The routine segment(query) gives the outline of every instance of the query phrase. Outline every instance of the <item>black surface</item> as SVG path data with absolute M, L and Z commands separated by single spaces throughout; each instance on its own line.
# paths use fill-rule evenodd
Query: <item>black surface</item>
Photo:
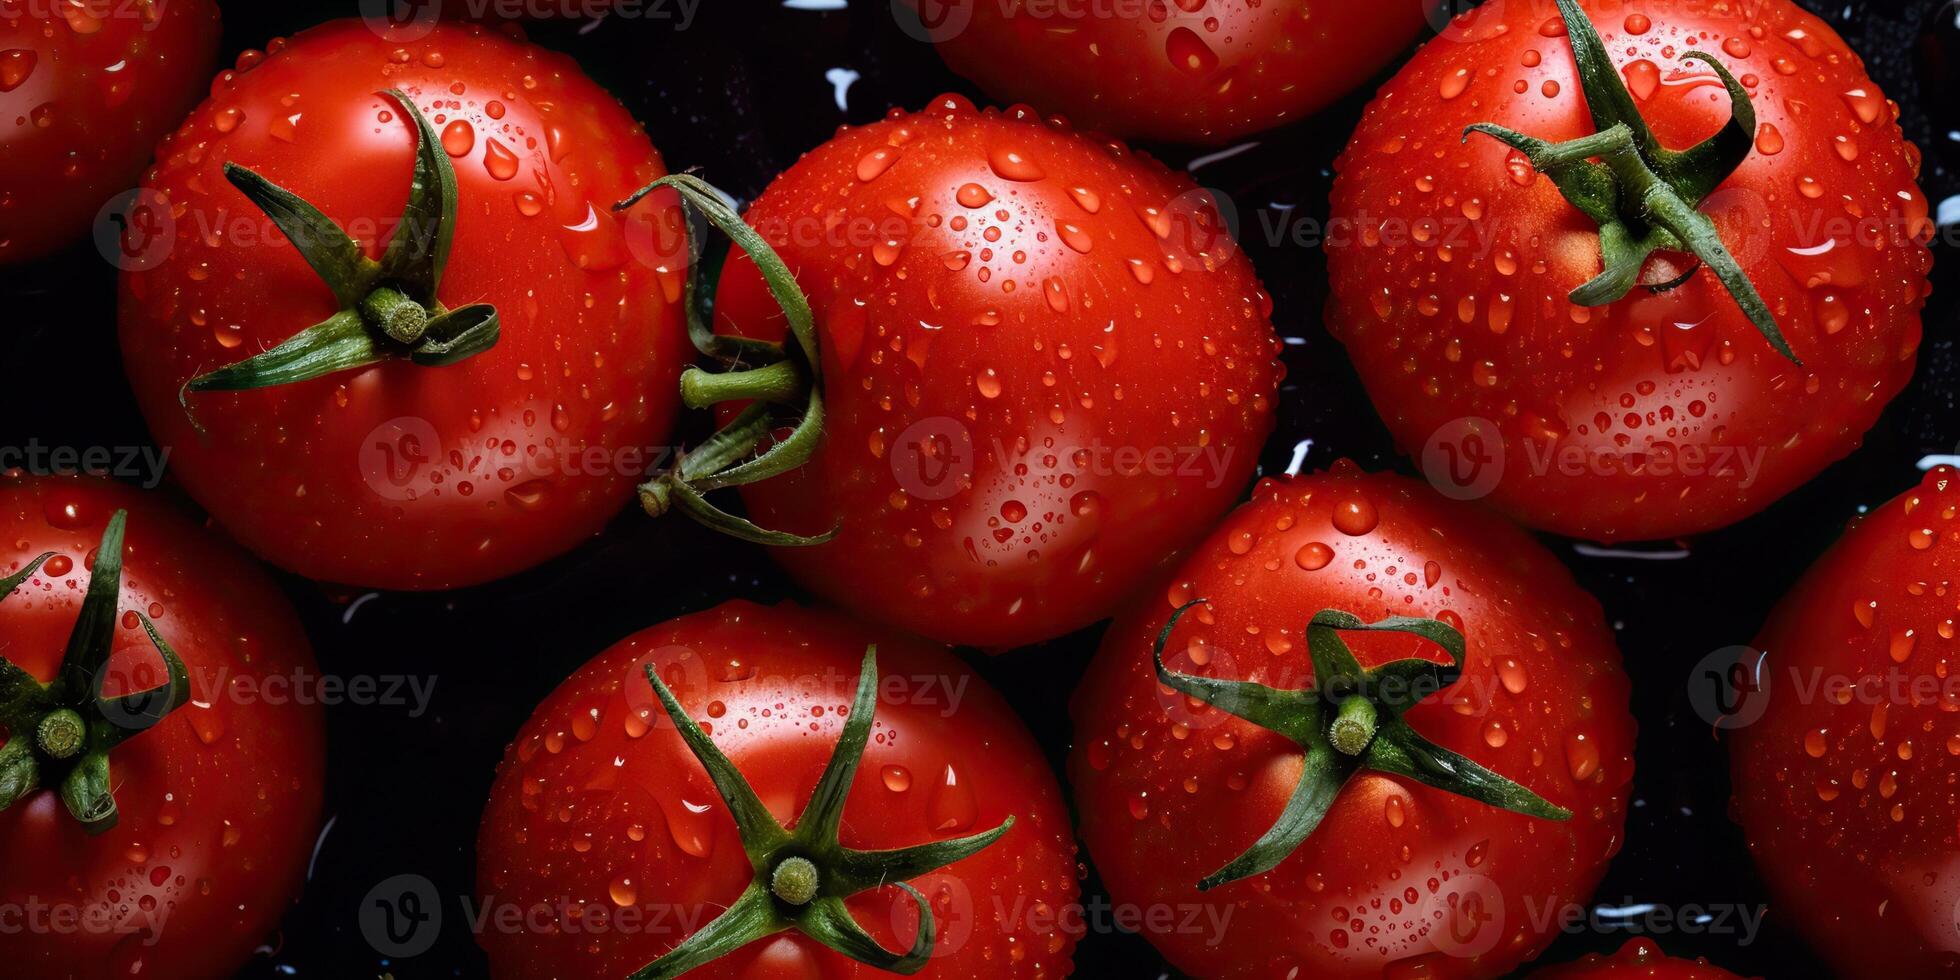
M 476 822 L 502 749 L 538 699 L 605 645 L 641 627 L 739 595 L 769 601 L 795 591 L 756 550 L 717 544 L 689 523 L 624 515 L 606 536 L 551 564 L 503 583 L 450 594 L 360 596 L 281 578 L 308 624 L 321 665 L 333 675 L 434 675 L 435 702 L 421 718 L 402 706 L 331 708 L 329 818 L 315 874 L 271 955 L 255 960 L 244 977 L 482 976 L 483 960 L 454 911 L 472 887 Z M 1940 246 L 1917 377 L 1855 454 L 1753 520 L 1687 544 L 1688 557 L 1664 561 L 1580 555 L 1568 541 L 1547 540 L 1605 605 L 1635 683 L 1634 710 L 1642 725 L 1627 843 L 1595 898 L 1598 905 L 1760 906 L 1768 900 L 1727 812 L 1726 753 L 1686 703 L 1687 668 L 1708 651 L 1751 639 L 1769 607 L 1859 508 L 1883 502 L 1917 480 L 1916 459 L 1956 449 L 1955 278 L 1949 246 Z M 786 10 L 779 0 L 707 0 L 687 32 L 657 20 L 533 24 L 533 41 L 569 52 L 643 120 L 673 169 L 698 166 L 715 182 L 746 199 L 840 124 L 873 121 L 893 105 L 916 108 L 946 89 L 978 94 L 893 25 L 888 0 L 854 0 L 841 11 Z M 0 445 L 139 446 L 149 437 L 121 378 L 114 336 L 114 271 L 86 245 L 35 267 L 0 270 Z M 1246 244 L 1277 304 L 1275 320 L 1290 343 L 1280 431 L 1263 456 L 1268 470 L 1285 468 L 1297 443 L 1311 438 L 1310 470 L 1347 455 L 1372 468 L 1404 468 L 1339 350 L 1319 325 L 1326 284 L 1320 252 Z M 1811 2 L 1862 53 L 1881 88 L 1903 105 L 1906 133 L 1927 152 L 1923 186 L 1934 205 L 1959 192 L 1960 32 L 1940 0 L 1877 0 L 1829 5 Z M 1199 169 L 1198 178 L 1243 202 L 1297 203 L 1302 213 L 1324 215 L 1330 163 L 1357 119 L 1364 97 L 1355 97 L 1247 153 Z M 1016 706 L 1060 766 L 1069 738 L 1065 699 L 1097 639 L 1092 631 L 997 658 L 971 658 Z M 362 937 L 356 909 L 375 884 L 404 873 L 431 880 L 452 922 L 429 953 L 401 962 L 384 961 Z M 1706 955 L 1735 972 L 1780 978 L 1816 975 L 1800 936 L 1780 928 L 1774 908 L 1756 940 L 1678 932 L 1657 937 L 1673 955 Z M 226 56 L 358 8 L 356 2 L 233 0 L 226 7 Z M 1091 934 L 1076 954 L 1079 977 L 1156 978 L 1166 969 L 1141 937 Z M 1617 948 L 1629 934 L 1589 929 L 1561 938 L 1541 963 Z M 861 73 L 840 112 L 825 71 L 842 67 Z M 685 547 L 703 566 L 682 577 L 661 571 L 672 550 Z M 1173 166 L 1190 162 L 1190 150 L 1155 148 Z

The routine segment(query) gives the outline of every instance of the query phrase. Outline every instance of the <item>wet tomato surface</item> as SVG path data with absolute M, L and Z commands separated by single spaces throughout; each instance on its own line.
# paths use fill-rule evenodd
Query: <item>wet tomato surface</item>
M 875 643 L 880 680 L 872 730 L 842 813 L 844 846 L 879 851 L 984 831 L 1012 816 L 1015 824 L 989 848 L 911 882 L 932 908 L 938 940 L 922 977 L 1058 977 L 1066 974 L 1075 937 L 1064 914 L 1076 898 L 1074 846 L 1062 792 L 1036 745 L 1002 699 L 942 648 L 825 613 L 737 601 L 636 633 L 591 661 L 542 703 L 509 749 L 484 816 L 479 846 L 479 887 L 486 901 L 573 927 L 486 932 L 481 938 L 496 977 L 626 976 L 680 943 L 740 896 L 752 872 L 729 809 L 664 712 L 643 672 L 650 666 L 664 678 L 685 711 L 726 754 L 776 821 L 788 824 L 803 812 L 843 726 L 866 647 Z M 794 931 L 757 940 L 688 975 L 736 977 L 869 977 L 890 975 L 828 950 Z M 910 898 L 887 886 L 850 897 L 849 912 L 882 947 L 904 950 L 919 923 Z M 643 912 L 668 916 L 664 924 L 593 939 L 576 922 Z
M 1607 305 L 1582 305 L 1567 294 L 1601 273 L 1600 228 L 1517 150 L 1464 128 L 1486 121 L 1555 143 L 1595 132 L 1567 30 L 1550 0 L 1485 5 L 1462 16 L 1406 65 L 1370 106 L 1338 163 L 1327 252 L 1333 291 L 1327 316 L 1397 443 L 1428 471 L 1533 526 L 1593 540 L 1660 539 L 1710 530 L 1752 515 L 1852 450 L 1913 373 L 1930 262 L 1931 205 L 1916 183 L 1921 155 L 1899 135 L 1897 112 L 1838 34 L 1795 4 L 1584 4 L 1626 97 L 1664 149 L 1683 151 L 1717 133 L 1731 117 L 1731 100 L 1708 58 L 1727 66 L 1753 107 L 1754 127 L 1735 136 L 1746 156 L 1699 205 L 1782 331 L 1800 365 L 1769 344 L 1710 267 L 1676 247 L 1656 251 L 1640 274 L 1646 284 L 1688 280 L 1659 293 L 1642 285 Z
M 1150 937 L 1176 967 L 1194 976 L 1499 976 L 1550 944 L 1556 923 L 1531 911 L 1585 902 L 1624 840 L 1634 736 L 1627 677 L 1595 603 L 1553 559 L 1520 534 L 1401 476 L 1365 474 L 1343 461 L 1323 475 L 1266 481 L 1160 588 L 1146 593 L 1110 630 L 1071 704 L 1077 739 L 1068 762 L 1088 850 L 1117 902 L 1208 908 L 1231 925 L 1229 942 L 1214 930 L 1161 929 Z M 1372 623 L 1389 616 L 1429 617 L 1461 632 L 1468 653 L 1459 679 L 1406 711 L 1406 723 L 1428 738 L 1520 783 L 1571 814 L 1553 822 L 1510 812 L 1365 767 L 1340 788 L 1318 828 L 1269 872 L 1200 891 L 1196 885 L 1266 832 L 1301 780 L 1302 751 L 1284 737 L 1164 686 L 1152 669 L 1151 644 L 1177 608 L 1198 603 L 1170 632 L 1162 658 L 1172 670 L 1290 690 L 1315 684 L 1306 626 L 1321 610 L 1336 609 Z M 1423 654 L 1412 637 L 1353 636 L 1355 655 L 1365 667 Z
M 679 219 L 672 200 L 653 199 L 618 217 L 611 206 L 665 170 L 641 126 L 569 59 L 477 26 L 371 29 L 363 20 L 339 20 L 246 53 L 213 83 L 211 96 L 164 146 L 145 188 L 172 217 L 168 234 L 123 275 L 121 333 L 124 360 L 155 437 L 174 449 L 174 474 L 243 543 L 275 563 L 315 579 L 386 588 L 444 588 L 496 579 L 560 553 L 595 533 L 631 499 L 631 487 L 663 458 L 678 408 L 676 383 L 686 347 L 677 302 L 685 256 L 656 222 Z M 238 164 L 310 201 L 374 259 L 398 232 L 416 155 L 415 126 L 385 89 L 401 90 L 432 124 L 457 179 L 454 239 L 439 297 L 452 308 L 486 303 L 498 312 L 503 330 L 494 348 L 456 364 L 428 368 L 402 357 L 277 387 L 248 391 L 183 391 L 191 378 L 247 359 L 334 315 L 342 304 L 289 241 L 226 179 L 226 164 Z
M 1743 724 L 1730 735 L 1737 818 L 1782 914 L 1795 920 L 1834 967 L 1847 975 L 1933 976 L 1960 967 L 1960 893 L 1954 825 L 1960 764 L 1960 691 L 1952 680 L 1957 532 L 1951 524 L 1960 508 L 1960 471 L 1942 465 L 1928 472 L 1921 484 L 1857 520 L 1770 616 L 1745 667 L 1753 688 L 1737 710 Z
M 1003 648 L 1056 636 L 1099 619 L 1172 553 L 1194 541 L 1242 493 L 1270 427 L 1279 371 L 1269 298 L 1202 192 L 1152 159 L 1017 108 L 979 110 L 961 96 L 945 96 L 921 110 L 842 132 L 786 170 L 744 215 L 793 269 L 815 312 L 824 379 L 825 443 L 811 462 L 790 474 L 741 488 L 752 521 L 806 536 L 837 528 L 837 539 L 818 547 L 776 549 L 776 558 L 814 591 L 862 614 L 949 642 Z M 716 313 L 727 330 L 780 341 L 784 322 L 751 263 L 737 260 L 724 275 Z
M 8 853 L 0 900 L 10 911 L 6 972 L 15 977 L 131 976 L 193 978 L 229 975 L 273 936 L 299 889 L 319 826 L 324 778 L 324 723 L 319 705 L 292 696 L 318 674 L 306 637 L 286 600 L 248 557 L 187 520 L 162 498 L 93 478 L 35 477 L 0 474 L 0 576 L 14 576 L 48 555 L 0 604 L 0 631 L 7 660 L 38 682 L 55 681 L 101 556 L 98 547 L 114 513 L 127 511 L 127 532 L 109 656 L 98 684 L 103 697 L 119 699 L 166 683 L 166 665 L 145 635 L 146 616 L 188 670 L 190 702 L 108 750 L 107 774 L 118 816 L 93 834 L 66 810 L 53 765 L 43 760 L 44 784 L 0 811 L 0 833 Z M 10 750 L 28 742 L 28 733 L 7 730 Z M 112 726 L 131 725 L 130 717 L 109 712 Z
M 89 235 L 100 209 L 115 195 L 134 188 L 155 147 L 202 95 L 219 49 L 220 19 L 212 0 L 134 0 L 117 4 L 7 0 L 0 2 L 0 264 L 36 259 Z

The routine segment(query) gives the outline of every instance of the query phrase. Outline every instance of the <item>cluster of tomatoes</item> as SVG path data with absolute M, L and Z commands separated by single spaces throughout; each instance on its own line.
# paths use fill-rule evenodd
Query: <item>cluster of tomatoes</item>
M 906 1 L 893 9 L 1004 109 L 950 95 L 835 134 L 739 211 L 706 173 L 670 174 L 643 127 L 576 65 L 497 17 L 335 20 L 245 54 L 202 89 L 218 40 L 212 0 L 0 0 L 0 263 L 28 263 L 96 230 L 119 263 L 122 367 L 177 483 L 212 519 L 204 528 L 151 495 L 99 477 L 5 472 L 0 501 L 0 843 L 0 921 L 7 974 L 28 977 L 219 977 L 239 968 L 280 921 L 312 855 L 326 740 L 320 709 L 238 694 L 315 668 L 299 622 L 247 553 L 308 580 L 386 590 L 450 590 L 515 575 L 589 540 L 630 504 L 763 546 L 822 607 L 733 602 L 636 632 L 568 676 L 513 737 L 484 812 L 475 856 L 489 922 L 478 938 L 496 977 L 1067 976 L 1082 928 L 1078 840 L 1130 927 L 1193 977 L 1496 977 L 1531 963 L 1591 896 L 1623 843 L 1636 745 L 1628 677 L 1600 607 L 1526 528 L 1600 541 L 1674 539 L 1742 522 L 1851 451 L 1913 374 L 1934 229 L 1896 113 L 1832 29 L 1787 0 L 1501 0 L 1442 21 L 1374 99 L 1339 162 L 1329 228 L 1327 325 L 1424 479 L 1357 467 L 1255 479 L 1283 381 L 1271 299 L 1214 195 L 1123 140 L 1219 145 L 1302 119 L 1402 56 L 1426 26 L 1421 3 L 1147 1 L 1057 25 L 1047 5 Z M 1912 491 L 1865 516 L 1768 620 L 1730 727 L 1737 817 L 1785 919 L 1843 976 L 1931 976 L 1960 972 L 1960 793 L 1941 761 L 1960 754 L 1960 694 L 1949 674 L 1960 473 L 1937 467 Z M 1113 618 L 1073 697 L 1067 791 L 1022 720 L 949 646 L 1002 654 Z M 1731 977 L 1642 941 L 1538 976 Z M 669 453 L 691 411 L 713 432 Z M 1825 676 L 1806 695 L 1763 679 Z

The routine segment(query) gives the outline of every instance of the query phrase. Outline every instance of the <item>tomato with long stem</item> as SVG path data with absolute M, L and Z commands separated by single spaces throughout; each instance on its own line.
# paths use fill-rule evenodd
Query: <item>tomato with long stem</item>
M 673 509 L 762 544 L 808 588 L 864 617 L 946 641 L 998 649 L 1049 638 L 1098 620 L 1237 500 L 1271 431 L 1280 369 L 1268 298 L 1208 194 L 1150 159 L 1020 108 L 982 111 L 958 96 L 943 96 L 926 109 L 841 132 L 780 176 L 740 219 L 699 182 L 680 175 L 653 186 L 678 188 L 741 246 L 713 287 L 714 331 L 697 310 L 695 341 L 713 363 L 682 377 L 686 403 L 720 408 L 724 429 L 642 488 L 642 501 L 655 513 Z M 725 514 L 706 494 L 739 486 L 747 518 Z

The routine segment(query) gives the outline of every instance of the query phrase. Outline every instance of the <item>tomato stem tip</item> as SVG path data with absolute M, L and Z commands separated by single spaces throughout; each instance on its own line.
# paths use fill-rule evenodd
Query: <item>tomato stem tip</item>
M 16 735 L 0 748 L 0 810 L 12 806 L 44 785 L 54 786 L 70 813 L 92 835 L 114 828 L 118 812 L 110 776 L 110 752 L 116 745 L 152 727 L 190 699 L 188 669 L 146 614 L 133 612 L 166 666 L 168 682 L 148 690 L 109 698 L 102 690 L 118 626 L 127 513 L 118 509 L 110 519 L 101 538 L 88 587 L 54 680 L 44 683 L 0 655 L 0 725 Z M 47 553 L 0 582 L 0 603 L 9 597 L 53 555 Z
M 875 646 L 866 650 L 852 706 L 832 755 L 793 830 L 784 828 L 761 801 L 742 773 L 693 720 L 650 662 L 644 672 L 676 730 L 706 771 L 733 818 L 755 874 L 743 892 L 723 913 L 628 979 L 653 980 L 677 976 L 766 937 L 793 929 L 849 958 L 882 970 L 910 976 L 926 966 L 934 948 L 936 926 L 930 905 L 909 880 L 955 863 L 993 844 L 1015 825 L 1011 816 L 988 832 L 891 850 L 861 851 L 844 848 L 839 839 L 843 812 L 853 780 L 869 738 L 876 709 L 878 684 Z M 902 953 L 885 950 L 853 919 L 844 901 L 852 895 L 889 885 L 903 891 L 915 904 L 920 923 L 910 948 Z
M 1709 268 L 1773 350 L 1796 364 L 1802 363 L 1783 335 L 1772 312 L 1699 205 L 1737 169 L 1753 149 L 1756 119 L 1748 92 L 1720 61 L 1701 51 L 1688 51 L 1680 58 L 1706 64 L 1719 76 L 1731 104 L 1730 120 L 1716 134 L 1687 150 L 1675 151 L 1662 146 L 1645 121 L 1598 34 L 1576 0 L 1557 0 L 1581 81 L 1580 90 L 1598 131 L 1561 143 L 1551 143 L 1490 123 L 1476 123 L 1463 130 L 1465 142 L 1473 132 L 1491 137 L 1522 153 L 1535 171 L 1549 177 L 1567 201 L 1599 225 L 1602 273 L 1569 292 L 1570 301 L 1582 306 L 1604 306 L 1621 300 L 1636 286 L 1649 258 L 1658 251 L 1687 252 Z M 1667 281 L 1645 284 L 1650 291 L 1663 292 L 1685 284 L 1698 267 Z
M 1166 667 L 1163 653 L 1180 620 L 1191 609 L 1209 600 L 1199 599 L 1175 609 L 1153 643 L 1153 663 L 1158 680 L 1167 687 L 1294 741 L 1304 753 L 1300 780 L 1275 823 L 1245 852 L 1197 884 L 1202 891 L 1260 874 L 1277 866 L 1315 831 L 1350 778 L 1365 769 L 1397 776 L 1500 808 L 1544 819 L 1563 820 L 1571 815 L 1521 785 L 1421 736 L 1400 717 L 1407 709 L 1456 682 L 1465 661 L 1465 641 L 1460 631 L 1438 620 L 1393 616 L 1371 623 L 1337 609 L 1323 610 L 1311 618 L 1306 631 L 1313 672 L 1312 686 L 1299 690 L 1274 689 L 1260 684 L 1179 673 Z M 1449 666 L 1416 656 L 1364 669 L 1339 635 L 1345 631 L 1395 632 L 1418 636 L 1449 653 Z

